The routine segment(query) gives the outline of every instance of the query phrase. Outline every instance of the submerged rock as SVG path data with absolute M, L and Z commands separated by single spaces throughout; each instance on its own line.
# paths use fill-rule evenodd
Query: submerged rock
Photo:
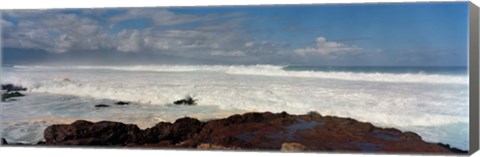
M 116 104 L 114 105 L 126 105 L 131 104 L 129 102 L 119 101 L 114 103 Z
M 1 86 L 2 90 L 6 90 L 6 92 L 17 91 L 25 91 L 28 89 L 21 86 L 17 86 L 12 84 L 2 84 Z
M 135 125 L 104 121 L 95 123 L 80 120 L 68 125 L 54 125 L 47 127 L 44 133 L 47 145 L 91 145 L 137 147 L 163 147 L 168 148 L 173 147 L 205 149 L 240 149 L 298 151 L 339 151 L 417 153 L 465 153 L 447 145 L 440 145 L 423 141 L 420 136 L 412 132 L 405 132 L 392 128 L 380 128 L 368 123 L 357 121 L 353 119 L 330 116 L 323 116 L 317 113 L 311 113 L 304 115 L 290 115 L 285 112 L 276 114 L 268 112 L 262 113 L 246 113 L 242 115 L 233 115 L 226 118 L 202 122 L 196 119 L 187 117 L 178 119 L 173 123 L 161 122 L 150 128 L 141 130 Z
M 179 100 L 175 101 L 174 104 L 177 105 L 196 105 L 196 101 L 198 100 L 191 98 L 193 97 L 187 96 L 186 98 Z
M 98 104 L 94 106 L 97 108 L 101 108 L 110 107 L 110 105 L 102 104 Z
M 2 91 L 2 96 L 1 101 L 3 102 L 7 101 L 7 99 L 15 97 L 19 97 L 26 96 L 18 91 L 25 91 L 28 89 L 20 86 L 18 86 L 11 84 L 3 84 L 1 85 Z M 13 100 L 15 99 L 10 99 Z
M 7 101 L 7 99 L 15 97 L 20 97 L 25 96 L 25 95 L 16 91 L 14 92 L 12 92 L 2 93 L 2 102 Z

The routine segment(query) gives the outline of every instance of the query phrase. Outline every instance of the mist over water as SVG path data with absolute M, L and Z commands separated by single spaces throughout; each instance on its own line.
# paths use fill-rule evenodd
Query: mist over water
M 18 66 L 2 68 L 2 83 L 14 83 L 28 88 L 27 96 L 3 104 L 2 122 L 8 126 L 3 129 L 6 139 L 17 141 L 34 142 L 42 139 L 41 129 L 37 130 L 32 128 L 45 127 L 49 124 L 61 122 L 69 122 L 77 119 L 112 120 L 139 124 L 145 127 L 149 127 L 162 120 L 169 121 L 185 116 L 207 119 L 225 117 L 235 113 L 255 111 L 286 112 L 294 114 L 303 114 L 309 111 L 316 111 L 323 115 L 349 117 L 384 127 L 395 127 L 405 131 L 412 131 L 418 133 L 427 141 L 447 143 L 462 149 L 468 149 L 468 75 L 463 72 L 466 68 L 423 68 L 390 68 L 370 69 L 340 68 L 327 70 L 323 67 L 300 67 L 268 65 L 139 65 L 137 66 L 66 66 L 62 67 L 44 66 Z M 112 103 L 117 100 L 133 102 L 134 105 L 107 108 L 100 110 L 96 109 L 92 106 L 99 103 Z M 173 101 L 181 99 L 188 95 L 198 99 L 198 106 L 172 106 Z M 16 114 L 21 110 L 26 114 Z

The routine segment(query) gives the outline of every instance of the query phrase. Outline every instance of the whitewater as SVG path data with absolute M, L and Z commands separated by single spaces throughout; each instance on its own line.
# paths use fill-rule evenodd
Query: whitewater
M 206 120 L 226 117 L 230 115 L 254 111 L 287 112 L 293 114 L 304 114 L 310 111 L 315 111 L 323 115 L 349 117 L 383 127 L 393 127 L 406 131 L 417 132 L 425 141 L 446 143 L 462 149 L 468 150 L 468 74 L 412 73 L 363 72 L 305 70 L 286 70 L 286 66 L 270 65 L 144 65 L 140 66 L 25 66 L 3 67 L 1 76 L 2 84 L 11 83 L 28 88 L 25 97 L 18 98 L 14 101 L 2 102 L 1 116 L 2 136 L 9 141 L 28 143 L 34 143 L 43 140 L 43 129 L 52 124 L 73 122 L 79 118 L 94 121 L 107 120 L 138 124 L 142 127 L 149 127 L 161 121 L 173 121 L 178 118 L 188 116 Z M 197 99 L 197 106 L 178 106 L 171 103 L 190 95 Z M 126 106 L 112 106 L 108 108 L 95 108 L 96 103 L 112 104 L 116 101 L 127 101 L 133 104 Z

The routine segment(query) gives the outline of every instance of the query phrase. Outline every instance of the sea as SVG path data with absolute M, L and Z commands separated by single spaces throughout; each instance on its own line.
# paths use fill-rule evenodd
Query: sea
M 17 66 L 1 67 L 1 84 L 10 83 L 28 88 L 24 97 L 17 97 L 1 103 L 1 136 L 10 142 L 35 143 L 43 140 L 43 129 L 52 124 L 70 123 L 79 119 L 94 121 L 108 120 L 136 124 L 143 128 L 148 128 L 161 121 L 171 121 L 185 116 L 197 118 L 204 121 L 249 112 L 280 112 L 285 111 L 291 114 L 304 114 L 310 111 L 315 111 L 323 115 L 353 118 L 360 121 L 369 122 L 379 127 L 392 128 L 418 133 L 425 141 L 445 143 L 464 150 L 468 150 L 469 136 L 468 127 L 469 121 L 469 80 L 467 67 L 423 67 L 313 66 L 285 65 L 163 65 L 109 66 Z M 198 105 L 190 106 L 173 104 L 174 101 L 182 99 L 188 96 L 195 98 Z M 129 105 L 113 105 L 117 101 L 129 101 Z M 107 104 L 112 106 L 104 108 L 96 108 L 95 104 Z

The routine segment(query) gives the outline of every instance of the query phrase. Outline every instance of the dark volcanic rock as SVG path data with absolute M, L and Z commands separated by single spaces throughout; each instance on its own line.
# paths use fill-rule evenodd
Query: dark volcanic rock
M 28 89 L 20 86 L 16 86 L 12 84 L 2 84 L 1 86 L 2 90 L 6 90 L 6 92 L 17 91 L 24 91 Z
M 101 108 L 108 107 L 111 105 L 102 104 L 98 104 L 94 106 L 97 108 Z
M 142 138 L 144 142 L 142 143 L 157 143 L 161 141 L 165 141 L 169 140 L 169 135 L 171 131 L 172 125 L 173 124 L 165 122 L 161 122 L 157 124 L 154 127 L 148 128 L 143 131 Z
M 412 132 L 403 132 L 397 129 L 376 127 L 369 123 L 362 122 L 349 118 L 343 118 L 331 116 L 322 116 L 317 113 L 311 113 L 304 115 L 290 115 L 285 112 L 277 114 L 266 112 L 264 113 L 248 113 L 241 115 L 233 115 L 227 118 L 202 122 L 196 119 L 187 117 L 178 119 L 173 123 L 161 122 L 150 128 L 141 131 L 137 126 L 105 121 L 95 123 L 84 121 L 77 121 L 69 125 L 51 125 L 45 131 L 46 143 L 50 145 L 100 145 L 136 147 L 174 147 L 208 149 L 229 149 L 233 148 L 246 149 L 278 150 L 282 148 L 308 151 L 344 151 L 377 152 L 418 153 L 466 153 L 464 151 L 453 148 L 448 145 L 429 143 L 422 140 L 420 136 Z
M 175 121 L 171 128 L 170 134 L 171 138 L 172 141 L 177 142 L 183 141 L 192 138 L 194 138 L 197 133 L 202 129 L 203 125 L 203 123 L 196 119 L 188 117 L 183 117 L 185 118 L 178 119 Z
M 439 145 L 450 150 L 451 151 L 455 153 L 464 154 L 468 154 L 468 151 L 457 149 L 459 148 L 451 147 L 449 144 L 437 143 Z
M 3 84 L 1 85 L 2 91 L 2 96 L 1 100 L 2 102 L 7 101 L 7 99 L 15 97 L 19 97 L 26 96 L 18 91 L 23 91 L 28 90 L 25 88 L 20 86 L 16 86 L 12 84 Z
M 179 100 L 175 101 L 174 104 L 177 105 L 196 105 L 196 99 L 191 98 L 193 97 L 187 96 L 186 98 Z
M 25 95 L 16 91 L 14 92 L 12 92 L 2 93 L 2 101 L 5 101 L 10 98 L 16 97 L 20 97 L 25 96 Z
M 47 143 L 44 141 L 39 141 L 39 143 L 38 141 L 36 145 L 45 145 Z
M 183 117 L 185 118 L 177 119 L 173 124 L 171 123 L 161 122 L 151 128 L 148 128 L 143 131 L 142 137 L 143 143 L 148 143 L 164 141 L 168 141 L 172 143 L 178 143 L 189 139 L 193 139 L 203 127 L 203 123 L 196 119 L 188 117 Z M 188 143 L 183 143 L 185 147 L 187 144 L 191 147 L 195 146 Z
M 1 140 L 0 145 L 4 145 L 15 146 L 26 146 L 37 145 L 41 145 L 42 143 L 40 142 L 36 144 L 27 143 L 13 142 L 7 142 L 5 138 L 1 138 Z
M 117 105 L 126 105 L 131 104 L 129 102 L 119 101 L 114 103 Z
M 46 128 L 44 132 L 44 136 L 46 140 L 46 145 L 94 145 L 117 146 L 123 146 L 132 143 L 137 143 L 141 130 L 135 125 L 119 123 L 120 122 L 113 122 L 103 121 L 95 123 L 90 122 L 81 120 L 79 120 L 69 125 L 53 125 Z

